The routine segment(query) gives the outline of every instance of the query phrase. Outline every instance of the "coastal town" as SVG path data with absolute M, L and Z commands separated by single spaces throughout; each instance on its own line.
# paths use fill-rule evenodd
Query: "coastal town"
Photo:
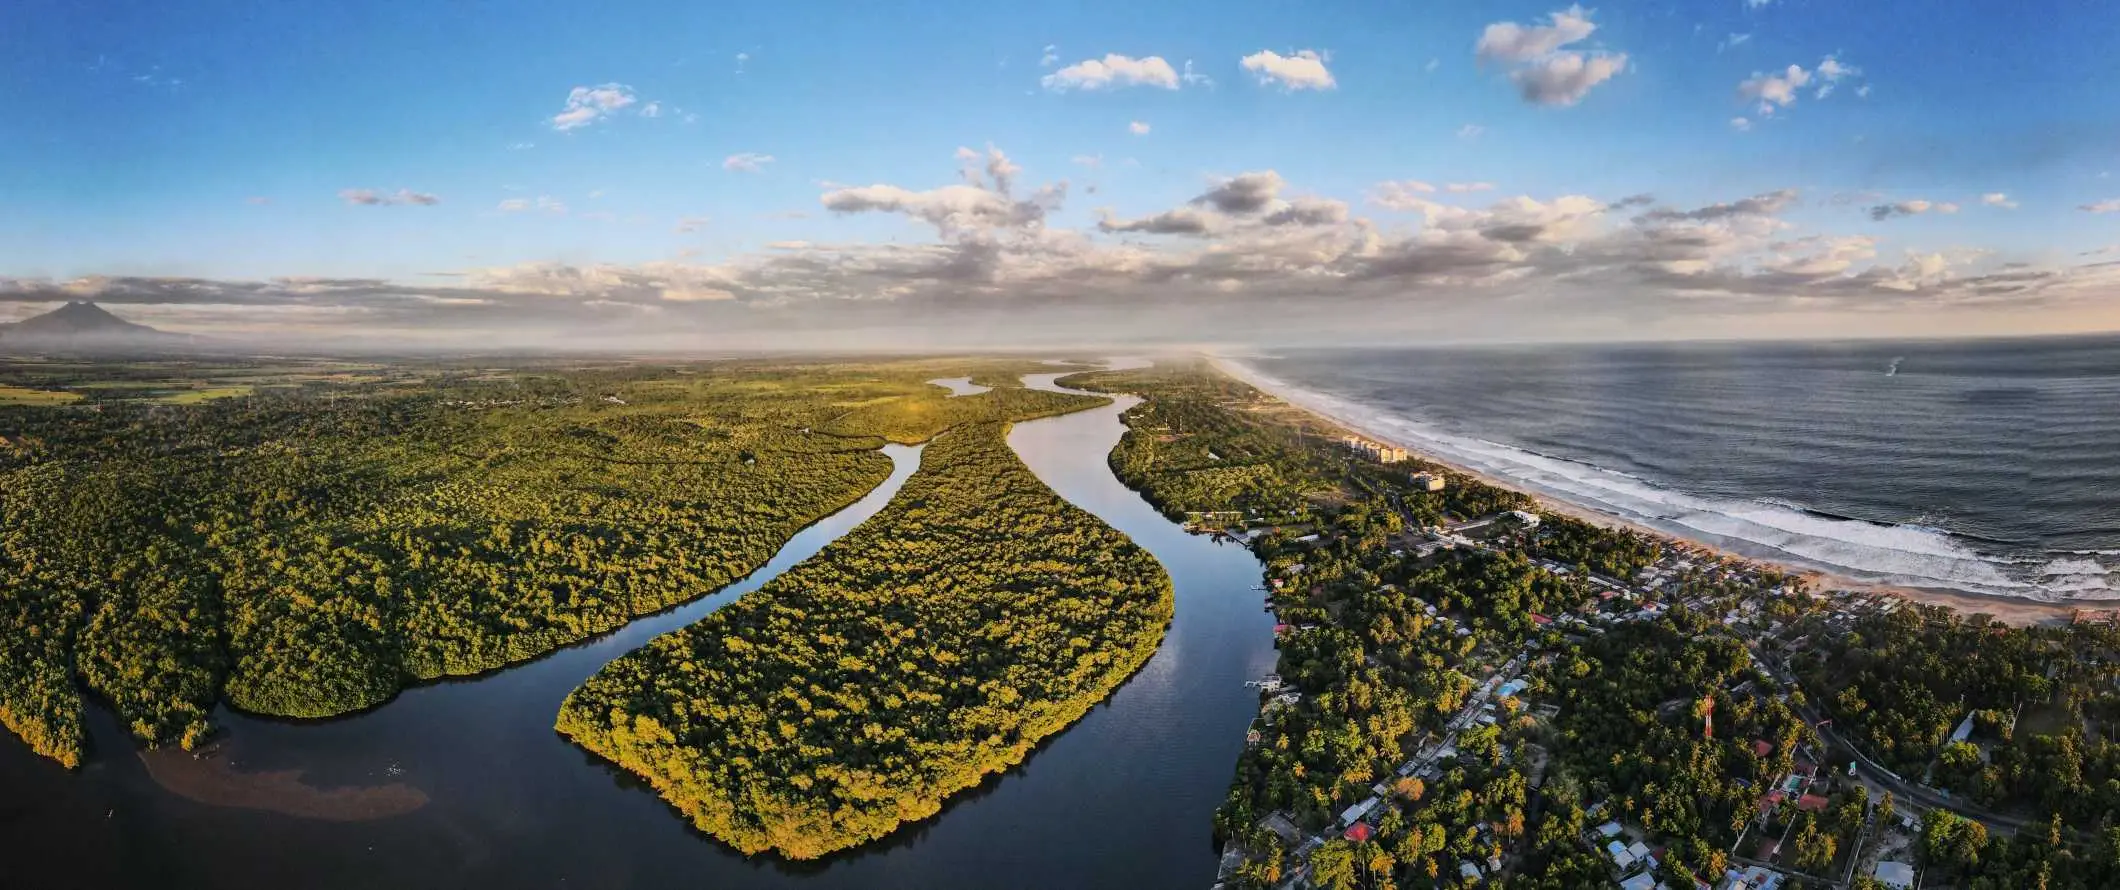
M 1927 752 L 1893 751 L 1894 770 L 1860 735 L 1835 724 L 1852 700 L 1824 680 L 1880 621 L 1938 622 L 1946 612 L 1885 593 L 1824 589 L 1812 579 L 1645 531 L 1593 524 L 1378 441 L 1298 425 L 1292 443 L 1310 440 L 1307 471 L 1358 494 L 1317 509 L 1187 510 L 1192 526 L 1244 542 L 1263 562 L 1262 605 L 1274 614 L 1280 671 L 1250 680 L 1261 701 L 1230 801 L 1217 820 L 1224 851 L 1217 888 L 1588 887 L 1742 889 L 1959 887 L 1979 847 L 2057 825 L 2022 808 L 1988 805 L 1943 780 L 1953 757 L 2002 755 L 1992 714 L 1967 706 Z M 1628 716 L 1584 693 L 1615 684 L 1590 673 L 1632 656 L 1647 667 L 1704 660 L 1715 666 Z M 1693 812 L 1677 819 L 1603 766 L 1648 758 L 1706 771 L 1702 776 L 1664 774 L 1668 783 L 1701 782 Z M 1257 394 L 1216 403 L 1226 411 L 1286 418 L 1292 412 Z M 1651 743 L 1598 731 L 1630 720 L 1653 736 Z M 2082 613 L 2078 625 L 2110 628 L 2120 615 Z M 1664 758 L 1636 748 L 1668 744 Z M 1188 437 L 1165 434 L 1165 449 Z M 1332 756 L 1335 744 L 1360 753 Z

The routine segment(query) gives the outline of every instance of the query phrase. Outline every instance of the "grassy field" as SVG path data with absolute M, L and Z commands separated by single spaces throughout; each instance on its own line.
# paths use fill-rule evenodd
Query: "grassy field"
M 69 392 L 40 390 L 0 384 L 0 406 L 44 406 L 64 404 L 77 401 L 81 398 L 80 394 Z

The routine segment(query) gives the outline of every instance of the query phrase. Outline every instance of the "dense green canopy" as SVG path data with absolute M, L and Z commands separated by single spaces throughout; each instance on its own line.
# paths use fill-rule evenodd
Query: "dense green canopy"
M 703 620 L 612 662 L 567 698 L 557 727 L 582 745 L 647 778 L 698 827 L 747 853 L 769 851 L 805 860 L 881 837 L 901 824 L 934 814 L 948 797 L 1019 761 L 1042 739 L 1078 719 L 1150 657 L 1172 615 L 1171 584 L 1153 558 L 1115 531 L 1048 490 L 1008 449 L 1001 422 L 955 427 L 925 449 L 920 468 L 886 509 L 799 566 Z

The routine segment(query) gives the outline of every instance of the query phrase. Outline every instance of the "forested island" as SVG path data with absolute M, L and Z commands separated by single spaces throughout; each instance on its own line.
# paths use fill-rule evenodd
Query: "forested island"
M 1006 423 L 988 421 L 950 428 L 925 448 L 920 467 L 886 509 L 802 564 L 705 619 L 612 662 L 566 699 L 557 728 L 587 748 L 646 778 L 698 828 L 745 852 L 808 859 L 870 841 L 937 812 L 947 798 L 1018 762 L 1044 738 L 1073 723 L 1152 656 L 1172 615 L 1171 583 L 1154 559 L 1100 520 L 1056 496 L 1021 463 L 1005 442 Z
M 1226 843 L 1221 886 L 1332 888 L 1704 886 L 1883 888 L 1909 868 L 1926 886 L 2092 888 L 2120 885 L 2120 750 L 2107 729 L 2120 712 L 2120 635 L 2109 615 L 2068 628 L 2017 628 L 1882 596 L 1823 593 L 1773 570 L 1644 534 L 1535 510 L 1526 497 L 1436 465 L 1378 462 L 1344 446 L 1346 432 L 1200 364 L 1171 362 L 1150 370 L 1079 375 L 1065 384 L 1144 395 L 1110 461 L 1116 474 L 1175 520 L 1244 538 L 1267 565 L 1267 604 L 1277 615 L 1278 672 L 1259 680 L 1261 708 L 1215 827 Z
M 81 761 L 83 691 L 105 698 L 141 742 L 193 745 L 205 738 L 216 702 L 271 715 L 323 717 L 375 706 L 408 684 L 516 663 L 708 593 L 754 569 L 800 528 L 860 498 L 890 472 L 883 441 L 916 441 L 974 417 L 1031 417 L 1080 407 L 1082 398 L 1013 388 L 958 400 L 926 379 L 969 373 L 1007 380 L 1035 366 L 1010 360 L 648 363 L 524 361 L 508 367 L 233 360 L 85 364 L 29 360 L 0 366 L 0 386 L 65 396 L 0 407 L 0 708 L 0 722 L 39 752 L 71 766 Z

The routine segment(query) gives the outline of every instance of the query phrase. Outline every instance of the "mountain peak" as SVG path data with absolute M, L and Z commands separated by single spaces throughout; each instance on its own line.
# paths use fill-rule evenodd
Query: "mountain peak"
M 91 301 L 70 301 L 58 308 L 13 324 L 0 325 L 0 344 L 37 348 L 80 349 L 128 349 L 146 347 L 165 347 L 187 342 L 190 338 L 166 333 L 150 327 L 124 320 Z

